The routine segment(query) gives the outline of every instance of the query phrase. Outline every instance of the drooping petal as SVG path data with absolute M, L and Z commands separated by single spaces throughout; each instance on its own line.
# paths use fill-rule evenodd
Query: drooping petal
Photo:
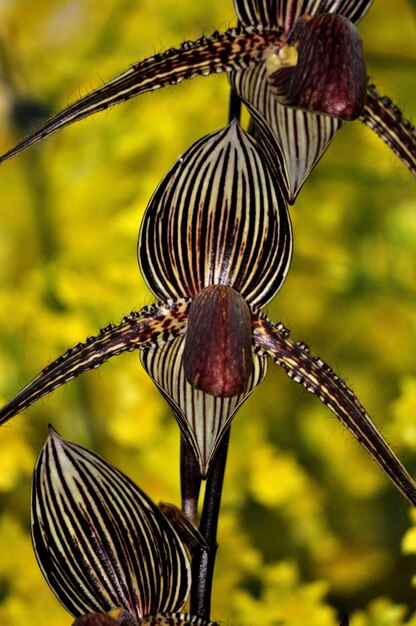
M 102 330 L 97 336 L 88 338 L 85 343 L 79 343 L 45 368 L 13 398 L 0 409 L 0 426 L 6 422 L 18 413 L 23 411 L 43 396 L 47 394 L 86 371 L 98 368 L 110 358 L 127 351 L 132 351 L 136 349 L 145 349 L 151 346 L 160 345 L 185 332 L 187 317 L 190 305 L 190 299 L 182 299 L 174 301 L 172 300 L 152 306 L 146 307 L 125 317 L 119 325 L 110 324 Z
M 79 446 L 63 440 L 52 430 L 35 467 L 32 495 L 32 538 L 36 556 L 45 578 L 64 607 L 75 617 L 88 613 L 104 613 L 118 607 L 124 608 L 139 621 L 144 615 L 155 615 L 159 612 L 180 610 L 187 598 L 190 588 L 190 563 L 185 548 L 168 520 L 150 499 L 122 473 L 97 455 Z
M 173 48 L 137 63 L 121 74 L 67 107 L 48 120 L 37 130 L 1 157 L 0 162 L 4 161 L 70 124 L 144 93 L 170 85 L 175 85 L 186 79 L 239 69 L 261 60 L 265 49 L 269 47 L 277 48 L 280 44 L 280 32 L 275 30 L 267 30 L 261 28 L 231 29 L 223 33 L 216 32 L 209 38 L 203 37 L 194 42 L 185 42 L 178 48 Z
M 414 175 L 416 175 L 416 130 L 409 120 L 405 119 L 397 106 L 395 106 L 389 98 L 380 96 L 377 92 L 375 85 L 369 85 L 368 89 L 366 105 L 360 119 L 364 123 L 376 133 L 392 150 L 410 171 Z
M 210 464 L 220 442 L 236 411 L 264 377 L 266 372 L 266 359 L 253 354 L 253 368 L 244 393 L 234 396 L 225 398 L 215 397 L 195 389 L 186 381 L 182 361 L 184 345 L 184 337 L 179 337 L 161 348 L 151 349 L 140 354 L 142 364 L 172 408 L 186 441 L 193 451 L 198 462 L 201 476 L 205 478 L 209 470 Z
M 194 296 L 204 288 L 214 284 L 227 285 L 238 291 L 249 304 L 262 307 L 276 294 L 287 273 L 292 254 L 292 233 L 288 212 L 275 177 L 268 164 L 268 158 L 254 140 L 235 121 L 226 128 L 202 138 L 186 151 L 164 178 L 151 199 L 141 225 L 138 248 L 139 263 L 144 277 L 151 290 L 158 298 Z
M 323 13 L 337 13 L 344 16 L 357 23 L 362 19 L 372 4 L 373 0 L 234 0 L 235 9 L 241 23 L 246 26 L 262 25 L 266 27 L 282 27 L 286 33 L 290 33 L 299 18 L 306 15 L 314 16 Z
M 273 88 L 269 82 L 267 64 L 260 64 L 252 68 L 238 72 L 232 72 L 229 78 L 231 85 L 247 106 L 255 123 L 269 126 L 280 148 L 284 161 L 284 171 L 280 179 L 281 184 L 285 184 L 284 190 L 288 202 L 293 203 L 302 185 L 312 169 L 322 156 L 337 131 L 341 126 L 341 121 L 333 117 L 290 108 L 279 103 L 273 92 Z
M 316 395 L 322 403 L 326 405 L 349 430 L 361 444 L 373 457 L 403 495 L 415 506 L 416 502 L 416 485 L 391 448 L 377 428 L 351 389 L 319 358 L 311 355 L 306 345 L 301 342 L 294 342 L 289 339 L 289 332 L 279 324 L 274 324 L 262 315 L 253 320 L 255 343 L 261 354 L 266 354 L 292 378 L 296 382 L 300 384 L 308 391 Z

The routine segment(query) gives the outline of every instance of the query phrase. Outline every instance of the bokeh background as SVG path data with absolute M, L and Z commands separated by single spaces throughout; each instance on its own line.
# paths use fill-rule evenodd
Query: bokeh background
M 267 377 L 234 420 L 219 532 L 219 549 L 213 601 L 213 618 L 231 625 L 335 626 L 344 612 L 350 615 L 352 626 L 391 626 L 416 623 L 416 591 L 412 584 L 416 568 L 416 516 L 373 462 L 323 405 L 271 365 Z M 6 401 L 44 366 L 74 344 L 153 300 L 138 272 L 136 242 L 140 220 L 152 191 L 177 157 L 198 138 L 226 124 L 229 88 L 225 76 L 201 78 L 140 98 L 75 125 L 0 167 L 0 401 Z M 416 204 L 414 180 L 384 144 L 358 121 L 345 126 L 312 174 L 291 211 L 295 236 L 294 262 L 285 284 L 267 311 L 290 328 L 294 339 L 303 340 L 347 380 L 415 477 L 416 469 Z M 44 583 L 32 553 L 29 532 L 30 474 L 51 422 L 62 436 L 93 448 L 132 477 L 155 500 L 179 502 L 178 431 L 173 418 L 132 352 L 63 387 L 0 430 L 0 626 L 64 626 L 72 622 Z M 0 148 L 3 153 L 41 119 L 125 69 L 133 62 L 174 45 L 235 24 L 232 1 L 154 0 L 0 0 Z M 416 4 L 405 0 L 378 0 L 360 26 L 370 71 L 381 93 L 389 95 L 411 119 L 415 112 Z

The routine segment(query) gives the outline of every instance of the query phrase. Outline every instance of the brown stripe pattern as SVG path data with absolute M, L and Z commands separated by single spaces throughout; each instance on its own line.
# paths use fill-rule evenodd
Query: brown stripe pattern
M 366 105 L 360 119 L 364 123 L 376 133 L 391 149 L 415 176 L 416 174 L 416 129 L 408 120 L 404 118 L 398 107 L 393 104 L 391 100 L 387 97 L 380 96 L 377 91 L 375 85 L 371 84 L 368 89 Z
M 279 181 L 282 187 L 288 202 L 293 203 L 310 172 L 319 160 L 329 145 L 336 132 L 341 126 L 341 121 L 336 118 L 291 108 L 281 104 L 274 93 L 274 89 L 268 78 L 267 65 L 260 64 L 246 70 L 231 73 L 229 77 L 230 84 L 246 105 L 256 125 L 268 125 L 277 141 L 284 159 L 284 172 Z M 260 136 L 259 141 L 263 144 Z
M 229 126 L 198 141 L 181 157 L 165 177 L 150 200 L 140 228 L 138 254 L 141 271 L 150 289 L 159 299 L 194 296 L 209 285 L 220 284 L 229 286 L 239 292 L 249 305 L 262 307 L 276 294 L 287 274 L 292 254 L 292 233 L 288 211 L 276 180 L 267 163 L 267 159 L 258 144 L 245 133 L 237 122 L 232 122 Z
M 156 615 L 160 612 L 177 611 L 183 607 L 190 591 L 190 563 L 186 550 L 169 521 L 158 508 L 130 479 L 97 455 L 81 447 L 62 440 L 52 428 L 49 437 L 41 453 L 35 468 L 32 493 L 32 537 L 36 556 L 45 578 L 63 606 L 75 617 L 88 613 L 105 612 L 120 607 L 126 610 L 138 621 L 145 615 Z
M 279 26 L 284 28 L 285 33 L 289 33 L 295 25 L 299 18 L 305 15 L 313 16 L 324 13 L 337 13 L 346 17 L 355 23 L 359 22 L 364 16 L 372 4 L 373 0 L 234 0 L 234 7 L 241 23 L 247 26 L 261 24 L 268 28 Z
M 265 376 L 267 369 L 267 359 L 263 356 L 253 354 L 253 361 L 252 370 L 244 393 L 229 397 L 215 397 L 194 388 L 186 381 L 182 361 L 184 345 L 184 338 L 180 337 L 156 350 L 149 350 L 140 354 L 142 364 L 157 386 L 171 407 L 187 443 L 193 451 L 199 465 L 201 475 L 204 479 L 208 472 L 213 457 L 223 436 L 236 412 L 239 408 Z

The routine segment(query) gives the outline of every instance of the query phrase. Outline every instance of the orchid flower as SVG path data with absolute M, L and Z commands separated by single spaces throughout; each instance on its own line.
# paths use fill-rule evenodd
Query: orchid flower
M 180 612 L 190 592 L 191 575 L 189 555 L 171 523 L 161 511 L 132 481 L 102 458 L 86 449 L 64 440 L 52 429 L 35 467 L 32 490 L 31 527 L 33 544 L 37 560 L 50 587 L 66 610 L 76 619 L 73 626 L 133 626 L 154 624 L 176 626 L 217 626 L 212 622 Z
M 43 396 L 83 372 L 98 367 L 111 357 L 140 348 L 142 363 L 172 407 L 185 440 L 194 453 L 202 478 L 207 475 L 215 452 L 237 409 L 265 376 L 268 358 L 284 369 L 288 376 L 318 397 L 356 437 L 411 503 L 416 504 L 416 486 L 351 389 L 318 357 L 312 356 L 304 343 L 292 341 L 286 328 L 269 320 L 261 310 L 278 291 L 288 270 L 292 247 L 292 232 L 286 204 L 276 181 L 274 164 L 260 146 L 235 121 L 224 129 L 202 138 L 182 156 L 164 178 L 151 199 L 142 223 L 138 247 L 140 265 L 145 280 L 160 302 L 129 315 L 118 325 L 109 325 L 96 336 L 74 347 L 47 367 L 0 410 L 0 424 L 5 422 Z
M 78 120 L 138 95 L 197 76 L 228 72 L 231 85 L 247 106 L 254 122 L 253 131 L 266 150 L 272 149 L 273 158 L 277 159 L 276 175 L 288 202 L 294 201 L 304 181 L 325 150 L 344 119 L 350 120 L 358 117 L 381 137 L 412 172 L 416 174 L 416 131 L 388 99 L 380 97 L 373 84 L 368 87 L 361 40 L 355 26 L 370 8 L 373 0 L 233 0 L 240 26 L 222 33 L 216 32 L 212 35 L 153 56 L 135 64 L 117 77 L 73 103 L 46 122 L 36 131 L 0 158 L 4 160 Z

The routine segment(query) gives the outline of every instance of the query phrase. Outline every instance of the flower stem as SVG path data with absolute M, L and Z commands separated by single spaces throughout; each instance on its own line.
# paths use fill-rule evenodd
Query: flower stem
M 212 582 L 217 548 L 217 535 L 218 521 L 229 441 L 230 429 L 228 429 L 220 444 L 207 480 L 203 507 L 199 529 L 208 544 L 208 548 L 197 548 L 193 556 L 192 565 L 191 609 L 191 615 L 197 615 L 206 619 L 210 619 Z

